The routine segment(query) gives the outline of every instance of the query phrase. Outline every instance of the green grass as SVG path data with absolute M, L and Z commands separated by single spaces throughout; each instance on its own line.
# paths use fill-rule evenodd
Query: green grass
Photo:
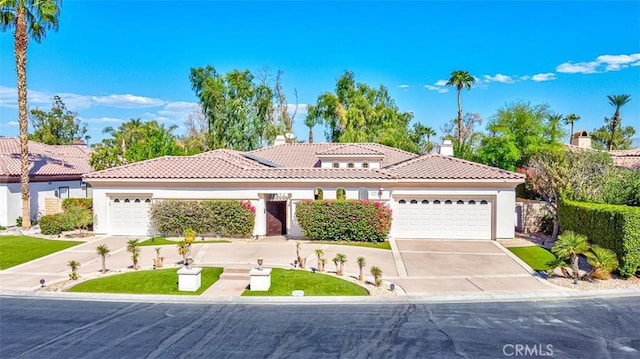
M 363 287 L 354 283 L 328 275 L 319 273 L 314 273 L 302 270 L 273 268 L 271 275 L 271 285 L 269 291 L 253 291 L 247 290 L 241 295 L 246 296 L 291 296 L 292 290 L 303 290 L 305 296 L 365 296 L 369 295 L 367 290 Z
M 203 267 L 201 274 L 201 286 L 199 290 L 194 292 L 178 291 L 178 277 L 177 272 L 179 268 L 174 268 L 131 272 L 94 279 L 79 284 L 69 289 L 70 292 L 114 293 L 141 294 L 158 294 L 181 295 L 199 295 L 217 281 L 223 269 L 218 267 Z
M 552 269 L 546 265 L 546 263 L 556 258 L 553 253 L 546 249 L 539 246 L 528 246 L 526 247 L 512 247 L 508 248 L 509 250 L 526 263 L 533 269 L 537 271 L 544 271 Z
M 364 247 L 391 250 L 390 241 L 378 242 L 375 243 L 371 242 L 345 241 L 318 241 L 314 240 L 312 241 L 308 241 L 307 244 L 319 244 L 340 245 L 351 246 Z
M 6 269 L 62 250 L 83 243 L 78 241 L 68 241 L 50 240 L 26 236 L 0 236 L 0 270 Z
M 151 246 L 172 245 L 177 245 L 180 241 L 169 240 L 163 237 L 156 237 L 154 238 L 150 238 L 144 241 L 140 242 L 140 246 Z M 207 243 L 231 243 L 227 240 L 204 240 L 204 241 L 196 239 L 192 244 Z

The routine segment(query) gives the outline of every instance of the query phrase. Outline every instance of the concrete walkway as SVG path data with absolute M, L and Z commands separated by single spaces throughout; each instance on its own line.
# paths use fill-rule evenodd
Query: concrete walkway
M 368 268 L 375 265 L 382 269 L 384 281 L 400 286 L 408 296 L 435 296 L 467 294 L 516 293 L 548 293 L 559 289 L 534 275 L 533 271 L 498 243 L 490 241 L 395 240 L 391 242 L 392 250 L 314 243 L 302 243 L 302 253 L 307 257 L 307 268 L 317 266 L 315 249 L 322 249 L 327 260 L 326 271 L 336 270 L 331 260 L 338 252 L 346 255 L 345 274 L 358 274 L 357 257 L 362 256 L 366 258 Z M 94 248 L 104 243 L 112 250 L 107 260 L 107 267 L 111 273 L 130 271 L 131 261 L 130 254 L 126 252 L 126 244 L 130 237 L 98 237 L 80 245 L 0 272 L 0 290 L 34 291 L 40 288 L 39 280 L 44 279 L 46 285 L 67 280 L 69 271 L 67 264 L 71 259 L 81 262 L 79 273 L 82 279 L 100 278 L 101 261 Z M 200 244 L 196 241 L 192 247 L 192 255 L 196 266 L 241 267 L 250 268 L 256 265 L 256 257 L 264 257 L 264 267 L 293 268 L 293 262 L 296 258 L 296 241 L 279 238 L 267 238 L 254 241 L 227 243 Z M 207 297 L 239 296 L 248 284 L 248 280 L 222 279 L 200 296 Z M 165 268 L 179 266 L 182 258 L 174 245 L 160 246 Z M 142 269 L 150 269 L 156 256 L 155 247 L 142 247 L 139 262 Z M 373 280 L 366 270 L 367 280 Z

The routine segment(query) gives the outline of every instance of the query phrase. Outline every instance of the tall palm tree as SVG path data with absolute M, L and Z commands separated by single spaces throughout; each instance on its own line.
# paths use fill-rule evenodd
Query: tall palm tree
M 366 261 L 365 257 L 361 256 L 360 255 L 357 259 L 357 263 L 359 267 L 359 281 L 364 281 L 364 274 L 363 272 L 366 265 Z
M 578 255 L 586 253 L 589 249 L 589 244 L 587 243 L 587 239 L 584 235 L 578 234 L 572 231 L 567 231 L 560 235 L 552 249 L 553 253 L 562 259 L 570 259 L 570 266 L 574 278 L 578 277 L 579 270 L 578 263 Z
M 110 250 L 106 244 L 101 244 L 100 246 L 96 247 L 96 251 L 97 253 L 101 258 L 102 263 L 102 267 L 101 271 L 103 274 L 106 273 L 106 257 L 110 252 Z
M 431 137 L 436 135 L 436 134 L 435 130 L 431 127 L 430 126 L 426 126 L 424 130 L 425 131 L 424 133 L 426 137 L 425 151 L 425 155 L 426 154 L 430 153 L 433 149 L 434 145 L 431 141 Z
M 457 127 L 458 131 L 457 138 L 457 142 L 460 143 L 461 142 L 462 130 L 463 119 L 461 101 L 461 90 L 464 88 L 471 89 L 472 84 L 476 82 L 475 78 L 466 71 L 458 70 L 451 72 L 451 76 L 445 86 L 455 86 L 457 90 L 458 113 L 457 122 Z
M 317 111 L 317 107 L 314 105 L 309 105 L 307 109 L 307 115 L 304 120 L 305 124 L 309 129 L 308 138 L 308 143 L 313 143 L 314 140 L 313 135 L 313 128 L 318 124 L 319 120 L 318 114 Z
M 631 100 L 631 96 L 628 94 L 623 94 L 619 95 L 611 95 L 607 96 L 610 105 L 615 107 L 615 112 L 612 118 L 610 139 L 607 144 L 609 150 L 614 150 L 614 144 L 615 132 L 620 126 L 621 119 L 620 118 L 620 108 Z
M 564 118 L 565 125 L 566 124 L 570 124 L 571 128 L 570 132 L 569 143 L 571 142 L 571 136 L 573 136 L 574 132 L 574 123 L 578 121 L 581 117 L 578 115 L 572 113 L 568 115 Z
M 22 218 L 22 228 L 31 228 L 29 194 L 28 123 L 27 89 L 26 70 L 28 41 L 30 37 L 38 43 L 46 36 L 46 31 L 51 29 L 57 32 L 61 0 L 41 0 L 37 1 L 27 0 L 1 0 L 0 5 L 0 28 L 4 31 L 14 28 L 14 52 L 16 63 L 19 121 L 19 125 L 21 149 L 21 193 L 23 213 Z

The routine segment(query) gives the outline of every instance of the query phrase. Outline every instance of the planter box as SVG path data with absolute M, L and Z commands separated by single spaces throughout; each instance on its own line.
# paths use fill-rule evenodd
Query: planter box
M 250 291 L 268 291 L 270 287 L 271 281 L 271 274 L 272 268 L 264 268 L 262 269 L 254 268 L 249 271 L 250 277 Z
M 177 271 L 178 275 L 179 291 L 196 291 L 200 288 L 201 284 L 201 274 L 202 268 L 190 267 L 192 268 L 183 267 Z

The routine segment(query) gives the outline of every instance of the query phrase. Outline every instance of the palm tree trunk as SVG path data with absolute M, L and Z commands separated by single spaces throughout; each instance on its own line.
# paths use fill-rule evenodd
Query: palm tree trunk
M 361 281 L 362 282 L 364 277 L 363 274 L 363 267 L 360 267 L 359 276 L 359 281 Z
M 614 150 L 614 143 L 615 133 L 617 128 L 619 124 L 619 107 L 617 107 L 613 117 L 612 120 L 612 126 L 610 139 L 608 145 L 608 147 L 609 151 Z
M 308 140 L 310 144 L 313 143 L 313 131 L 311 127 L 310 126 L 309 131 Z
M 579 273 L 578 258 L 577 254 L 573 253 L 572 252 L 570 260 L 573 277 L 573 278 L 577 278 L 579 277 Z
M 22 210 L 22 228 L 27 229 L 31 227 L 29 184 L 29 164 L 28 133 L 27 94 L 26 71 L 26 57 L 28 42 L 27 25 L 24 10 L 20 5 L 17 10 L 14 51 L 16 62 L 18 95 L 19 123 L 21 154 L 21 188 Z
M 574 123 L 573 121 L 569 124 L 571 124 L 571 129 L 569 141 L 569 144 L 571 144 L 571 140 L 574 132 Z
M 457 137 L 457 143 L 459 144 L 461 143 L 462 129 L 462 117 L 461 96 L 461 87 L 458 87 L 457 95 L 458 107 L 457 132 L 458 130 Z
M 106 273 L 106 257 L 103 256 L 102 259 L 102 272 L 103 274 Z

